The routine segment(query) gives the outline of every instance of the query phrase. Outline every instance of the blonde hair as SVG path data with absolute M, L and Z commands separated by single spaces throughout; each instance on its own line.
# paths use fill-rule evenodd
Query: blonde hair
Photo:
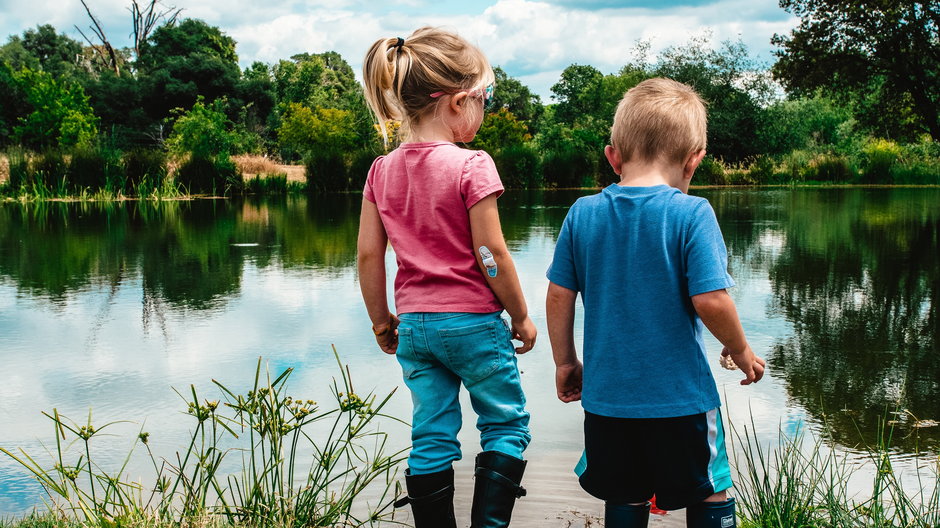
M 611 144 L 620 154 L 624 162 L 636 159 L 647 162 L 661 160 L 673 163 L 683 163 L 689 154 L 704 149 L 706 145 L 707 116 L 704 103 L 694 89 L 684 84 L 665 78 L 652 78 L 644 81 L 627 91 L 617 107 L 611 132 Z
M 387 145 L 388 137 L 387 126 L 390 121 L 400 120 L 405 136 L 410 126 L 419 122 L 435 108 L 439 100 L 430 96 L 437 92 L 454 93 L 486 85 L 494 81 L 495 77 L 491 67 L 481 50 L 454 33 L 438 28 L 422 27 L 406 38 L 385 38 L 377 40 L 369 49 L 363 62 L 363 75 L 366 99 L 379 124 L 380 133 Z

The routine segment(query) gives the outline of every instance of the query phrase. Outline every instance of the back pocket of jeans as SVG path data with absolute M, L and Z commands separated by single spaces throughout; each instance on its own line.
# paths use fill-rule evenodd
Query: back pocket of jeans
M 419 362 L 416 356 L 413 344 L 412 328 L 400 327 L 398 328 L 399 336 L 399 340 L 396 353 L 396 357 L 402 369 L 404 378 L 406 379 L 411 378 L 414 373 L 419 369 Z
M 465 386 L 471 385 L 486 378 L 492 374 L 499 368 L 500 360 L 500 353 L 498 343 L 499 331 L 505 331 L 501 328 L 502 322 L 498 320 L 466 327 L 443 329 L 438 331 L 448 363 L 448 367 L 463 380 Z

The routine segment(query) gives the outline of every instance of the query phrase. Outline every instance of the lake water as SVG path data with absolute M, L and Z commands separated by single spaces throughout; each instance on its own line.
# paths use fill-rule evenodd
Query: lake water
M 273 374 L 292 366 L 291 393 L 324 402 L 337 369 L 331 346 L 349 364 L 358 392 L 399 390 L 386 411 L 407 420 L 411 408 L 396 361 L 377 350 L 358 291 L 355 254 L 360 195 L 342 195 L 314 199 L 291 197 L 278 200 L 208 200 L 168 202 L 0 204 L 0 448 L 22 448 L 44 462 L 54 442 L 52 423 L 40 413 L 53 409 L 83 424 L 91 408 L 95 425 L 125 419 L 95 444 L 105 462 L 126 453 L 140 428 L 150 432 L 153 450 L 167 456 L 183 446 L 192 424 L 178 391 L 195 385 L 203 395 L 218 397 L 212 378 L 240 389 L 249 387 L 259 355 Z M 716 363 L 721 346 L 709 337 L 707 344 L 731 424 L 754 425 L 761 440 L 774 441 L 779 431 L 819 430 L 823 421 L 848 453 L 875 439 L 879 420 L 887 416 L 898 423 L 893 445 L 901 461 L 940 451 L 940 427 L 915 427 L 940 419 L 940 189 L 783 189 L 693 189 L 712 202 L 723 230 L 737 287 L 731 290 L 754 351 L 768 359 L 767 377 L 754 387 L 739 387 L 740 373 L 722 370 Z M 581 447 L 580 406 L 560 404 L 554 396 L 553 369 L 545 326 L 546 271 L 560 226 L 570 204 L 585 191 L 507 192 L 499 201 L 503 224 L 540 337 L 535 349 L 518 359 L 532 417 L 531 457 L 572 466 Z M 41 502 L 41 489 L 11 459 L 0 455 L 0 513 L 20 513 Z M 479 449 L 470 411 L 461 436 L 466 460 Z M 408 429 L 389 423 L 386 427 L 399 447 L 408 446 Z

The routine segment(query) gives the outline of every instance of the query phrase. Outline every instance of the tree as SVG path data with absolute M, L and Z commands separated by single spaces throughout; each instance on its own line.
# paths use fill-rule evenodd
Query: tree
M 67 147 L 91 143 L 97 133 L 97 120 L 81 86 L 56 79 L 46 72 L 24 69 L 13 75 L 26 97 L 31 110 L 26 116 L 18 118 L 19 124 L 14 127 L 14 138 L 25 146 L 39 149 L 56 146 Z
M 0 106 L 0 147 L 10 144 L 13 138 L 14 128 L 20 118 L 26 116 L 30 110 L 26 97 L 11 67 L 0 60 L 0 101 L 4 102 Z
M 878 119 L 892 119 L 892 112 L 884 113 L 884 108 L 908 106 L 916 117 L 915 130 L 928 132 L 935 141 L 940 141 L 940 21 L 940 4 L 935 0 L 860 0 L 853 2 L 838 0 L 780 0 L 780 7 L 801 18 L 800 24 L 788 35 L 774 35 L 772 42 L 783 49 L 775 52 L 778 59 L 772 70 L 775 77 L 789 90 L 798 94 L 810 94 L 818 88 L 832 90 L 849 100 L 862 101 L 876 91 L 881 102 L 872 106 Z
M 170 152 L 180 157 L 190 154 L 195 158 L 210 159 L 231 154 L 232 145 L 238 140 L 232 130 L 234 126 L 224 112 L 226 101 L 222 99 L 218 99 L 207 105 L 200 97 L 190 110 L 182 113 L 181 109 L 176 109 L 180 115 L 174 124 L 172 132 L 167 142 Z
M 180 23 L 160 25 L 141 46 L 137 64 L 138 72 L 146 86 L 143 100 L 147 102 L 148 112 L 154 119 L 163 119 L 172 108 L 191 108 L 200 95 L 209 101 L 234 95 L 236 86 L 240 78 L 240 71 L 235 50 L 236 42 L 218 28 L 196 19 L 185 19 Z
M 289 103 L 278 132 L 279 143 L 288 158 L 305 155 L 312 151 L 322 151 L 341 152 L 353 146 L 356 140 L 353 124 L 353 116 L 349 111 L 336 109 L 320 108 L 315 110 L 298 103 Z
M 470 146 L 475 149 L 485 150 L 492 153 L 503 148 L 521 145 L 525 142 L 531 140 L 531 136 L 525 123 L 517 119 L 507 108 L 503 107 L 496 111 L 485 116 L 473 141 Z
M 569 124 L 573 124 L 579 116 L 591 113 L 599 104 L 599 87 L 604 74 L 592 66 L 573 64 L 563 70 L 559 82 L 552 86 L 551 90 L 553 94 L 552 98 L 558 102 L 555 112 L 556 121 Z
M 46 24 L 24 31 L 23 36 L 11 36 L 7 44 L 0 48 L 0 62 L 7 62 L 15 70 L 25 69 L 45 71 L 55 77 L 64 77 L 75 78 L 80 72 L 79 65 L 82 59 L 83 51 L 81 44 L 63 34 L 59 34 L 53 26 Z
M 543 108 L 540 97 L 532 92 L 518 80 L 510 76 L 500 67 L 493 68 L 495 76 L 495 85 L 492 105 L 495 110 L 505 109 L 518 119 L 532 125 L 536 123 L 542 112 Z

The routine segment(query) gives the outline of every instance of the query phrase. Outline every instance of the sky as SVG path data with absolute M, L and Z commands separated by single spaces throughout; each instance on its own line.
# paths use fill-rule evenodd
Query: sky
M 693 37 L 710 34 L 714 45 L 726 40 L 742 40 L 759 62 L 773 63 L 771 36 L 788 33 L 799 21 L 779 7 L 776 0 L 647 0 L 624 1 L 604 0 L 489 0 L 485 1 L 421 0 L 267 0 L 164 0 L 164 5 L 183 8 L 182 17 L 200 18 L 218 27 L 237 41 L 239 60 L 243 67 L 257 61 L 272 63 L 301 52 L 338 51 L 359 74 L 363 54 L 377 38 L 406 36 L 422 25 L 442 26 L 452 29 L 480 47 L 493 65 L 498 65 L 542 97 L 543 102 L 550 103 L 551 87 L 569 64 L 590 64 L 604 73 L 614 73 L 633 58 L 638 41 L 649 41 L 652 56 L 667 47 L 686 43 Z M 5 43 L 6 37 L 47 22 L 76 40 L 83 40 L 74 25 L 87 32 L 89 21 L 79 0 L 0 0 L 0 37 Z M 130 0 L 86 0 L 116 47 L 130 45 Z

